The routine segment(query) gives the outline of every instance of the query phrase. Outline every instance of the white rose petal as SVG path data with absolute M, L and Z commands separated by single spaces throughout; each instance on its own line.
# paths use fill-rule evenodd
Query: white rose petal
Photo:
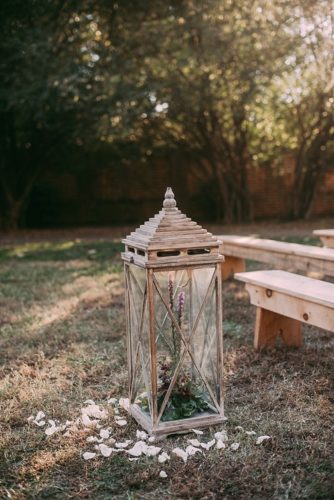
M 200 447 L 200 442 L 196 439 L 188 439 L 188 441 L 191 445 L 196 447 Z
M 267 435 L 262 435 L 264 436 L 259 436 L 256 441 L 257 446 L 258 445 L 267 440 L 271 439 L 271 437 Z
M 138 458 L 129 458 L 129 461 L 137 461 L 140 459 Z
M 109 457 L 111 454 L 113 450 L 113 448 L 111 448 L 102 443 L 100 444 L 99 445 L 99 449 L 101 453 L 104 457 Z
M 228 436 L 226 431 L 224 429 L 223 431 L 217 432 L 214 435 L 215 439 L 220 440 L 224 442 L 228 441 Z
M 113 397 L 114 398 L 110 398 L 107 402 L 109 404 L 115 405 L 117 402 L 118 401 L 117 398 Z
M 100 442 L 101 440 L 95 436 L 91 436 L 87 437 L 86 441 L 89 443 L 96 442 Z
M 220 439 L 217 440 L 216 448 L 219 449 L 224 449 L 226 446 L 224 442 L 225 441 L 223 441 Z
M 96 455 L 96 453 L 88 452 L 84 452 L 86 453 L 82 453 L 84 454 L 82 455 L 85 460 L 88 460 L 93 459 Z
M 167 475 L 165 471 L 161 471 L 160 470 L 159 477 L 163 478 L 167 478 Z
M 207 443 L 201 442 L 200 445 L 203 449 L 208 450 L 215 444 L 215 439 L 213 439 L 213 440 Z
M 148 442 L 152 443 L 155 442 L 155 438 L 156 437 L 152 436 L 150 438 L 149 436 Z
M 82 408 L 81 411 L 82 415 L 87 415 L 88 417 L 92 417 L 98 419 L 105 419 L 108 417 L 108 413 L 104 410 L 100 409 L 99 405 L 93 404 L 91 404 L 86 407 Z
M 182 449 L 177 447 L 172 450 L 172 454 L 173 453 L 184 460 L 184 462 L 187 462 L 188 455 L 186 451 L 182 450 Z
M 35 420 L 35 417 L 32 415 L 28 417 L 27 420 L 29 422 Z
M 128 410 L 128 409 L 130 405 L 130 403 L 129 398 L 120 398 L 119 402 L 119 406 L 120 406 L 126 410 Z
M 148 446 L 145 453 L 146 455 L 146 456 L 150 457 L 155 456 L 160 452 L 161 448 L 159 447 L 152 446 Z
M 121 420 L 117 420 L 116 423 L 118 426 L 123 426 L 127 425 L 127 421 L 124 419 L 119 419 Z
M 247 435 L 251 436 L 252 435 L 256 435 L 256 432 L 254 431 L 245 431 Z
M 203 435 L 203 431 L 195 429 L 190 429 L 197 435 Z
M 241 444 L 236 442 L 232 444 L 231 445 L 231 449 L 234 451 L 238 450 L 238 449 L 240 445 Z
M 66 431 L 63 435 L 65 437 L 70 437 L 71 435 L 70 431 Z
M 245 429 L 241 426 L 237 426 L 236 425 L 235 430 L 239 431 L 243 431 Z
M 110 433 L 108 429 L 101 429 L 100 432 L 100 437 L 103 439 L 108 439 L 110 437 Z
M 93 400 L 87 399 L 88 400 L 84 401 L 84 404 L 95 405 L 95 402 Z
M 49 436 L 53 435 L 55 433 L 60 430 L 60 428 L 55 426 L 52 426 L 50 427 L 45 430 L 45 434 Z
M 136 437 L 141 440 L 146 440 L 148 438 L 148 434 L 146 432 L 139 430 L 137 430 L 136 433 Z
M 123 449 L 129 446 L 130 442 L 131 444 L 132 442 L 131 440 L 127 440 L 124 442 L 120 442 L 115 444 L 115 447 L 118 448 Z
M 145 453 L 148 447 L 148 445 L 143 441 L 139 441 L 129 450 L 127 450 L 127 453 L 131 455 L 131 456 L 138 457 Z
M 188 456 L 190 456 L 194 455 L 198 452 L 202 453 L 202 451 L 198 448 L 190 445 L 188 446 L 187 446 L 186 450 L 185 450 Z
M 37 421 L 42 419 L 45 418 L 45 413 L 43 411 L 39 411 L 36 416 L 35 419 Z
M 45 420 L 41 420 L 37 421 L 36 420 L 32 421 L 38 426 L 41 427 L 45 425 L 46 424 Z
M 159 463 L 163 463 L 168 460 L 170 460 L 170 456 L 165 452 L 162 452 L 158 457 L 158 459 Z

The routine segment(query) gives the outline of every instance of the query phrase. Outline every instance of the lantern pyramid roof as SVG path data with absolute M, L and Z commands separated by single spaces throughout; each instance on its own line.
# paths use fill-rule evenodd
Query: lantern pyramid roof
M 191 249 L 211 249 L 207 253 L 211 252 L 212 247 L 216 247 L 218 252 L 219 243 L 218 239 L 201 226 L 189 218 L 177 208 L 174 194 L 171 188 L 167 188 L 162 208 L 158 214 L 151 218 L 125 238 L 123 242 L 128 246 L 145 250 L 161 250 L 188 249 L 188 255 L 194 255 Z

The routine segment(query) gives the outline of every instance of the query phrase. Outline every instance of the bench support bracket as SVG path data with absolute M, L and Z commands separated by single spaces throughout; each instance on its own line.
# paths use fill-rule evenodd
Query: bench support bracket
M 234 273 L 243 272 L 246 270 L 245 261 L 244 259 L 235 257 L 227 256 L 225 254 L 225 260 L 222 266 L 222 278 L 224 281 L 232 277 L 233 277 Z
M 254 345 L 255 349 L 259 349 L 266 346 L 273 346 L 278 335 L 281 335 L 283 342 L 287 345 L 293 347 L 298 347 L 302 345 L 302 338 L 301 325 L 300 321 L 286 317 L 277 313 L 258 307 L 257 306 Z

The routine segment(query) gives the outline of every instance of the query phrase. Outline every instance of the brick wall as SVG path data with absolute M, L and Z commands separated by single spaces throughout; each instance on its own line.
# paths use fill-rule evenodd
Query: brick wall
M 146 164 L 93 168 L 88 167 L 75 173 L 46 174 L 34 191 L 27 217 L 27 226 L 49 226 L 112 225 L 130 223 L 141 223 L 158 212 L 161 206 L 166 186 L 172 186 L 180 208 L 192 218 L 199 221 L 214 221 L 216 216 L 215 202 L 212 196 L 212 183 L 196 177 L 196 170 L 190 167 L 186 160 L 176 155 L 167 161 L 163 159 L 156 160 L 153 165 Z M 282 172 L 277 174 L 271 168 L 253 169 L 249 175 L 249 183 L 255 219 L 284 219 L 288 217 L 290 209 L 290 192 L 292 180 L 292 162 L 287 160 Z M 334 169 L 321 177 L 313 207 L 312 214 L 319 216 L 334 216 Z

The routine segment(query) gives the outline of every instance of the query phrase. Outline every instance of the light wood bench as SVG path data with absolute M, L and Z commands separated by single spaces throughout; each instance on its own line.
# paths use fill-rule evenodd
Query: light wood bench
M 278 270 L 266 270 L 234 274 L 235 278 L 246 283 L 245 287 L 249 294 L 251 303 L 257 307 L 255 328 L 254 347 L 258 349 L 265 346 L 271 346 L 275 343 L 277 336 L 281 335 L 284 343 L 290 346 L 301 346 L 302 340 L 301 323 L 305 323 L 334 332 L 334 284 Z
M 325 247 L 332 248 L 334 248 L 334 229 L 324 229 L 322 230 L 315 230 L 314 229 L 313 234 L 319 237 Z
M 309 272 L 315 272 L 330 276 L 334 276 L 334 248 L 326 248 L 266 239 L 262 239 L 249 236 L 226 235 L 217 236 L 222 243 L 221 252 L 225 257 L 225 261 L 223 267 L 223 279 L 226 279 L 235 273 L 245 271 L 245 259 L 249 259 L 266 263 L 282 269 L 301 271 L 305 274 Z

